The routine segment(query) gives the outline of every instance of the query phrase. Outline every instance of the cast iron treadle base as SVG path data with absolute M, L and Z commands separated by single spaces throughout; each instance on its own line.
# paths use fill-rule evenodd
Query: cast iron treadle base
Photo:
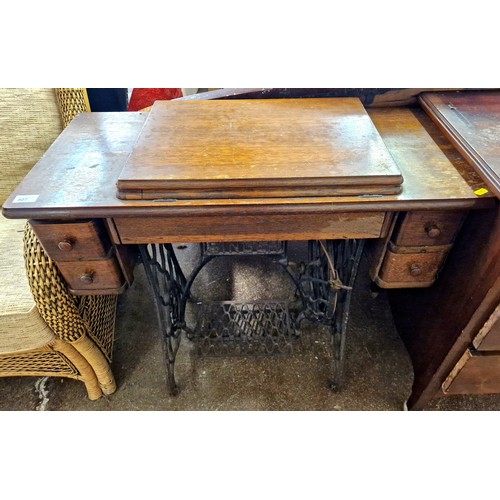
M 197 303 L 197 314 L 198 320 L 194 331 L 189 337 L 195 344 L 197 354 L 201 356 L 274 356 L 294 353 L 292 342 L 298 338 L 297 334 L 291 325 L 288 302 L 270 302 L 262 301 L 250 303 L 241 303 L 230 301 Z
M 364 240 L 336 240 L 316 241 L 308 242 L 308 260 L 297 265 L 288 261 L 286 242 L 211 243 L 201 245 L 201 258 L 188 277 L 184 276 L 171 244 L 139 245 L 141 257 L 154 299 L 167 360 L 167 383 L 170 394 L 175 395 L 178 391 L 174 374 L 174 365 L 183 330 L 191 337 L 201 340 L 201 349 L 213 355 L 224 355 L 231 350 L 244 354 L 265 354 L 269 355 L 291 351 L 291 340 L 295 337 L 302 321 L 309 320 L 329 327 L 332 353 L 331 386 L 332 390 L 339 390 L 342 386 L 346 334 L 352 290 L 363 247 Z M 204 306 L 213 308 L 202 313 L 202 324 L 192 333 L 185 323 L 186 307 L 192 284 L 203 267 L 216 257 L 229 255 L 260 255 L 270 257 L 287 272 L 294 283 L 301 306 L 300 311 L 290 311 L 288 306 L 278 302 L 263 302 L 251 304 L 224 302 Z

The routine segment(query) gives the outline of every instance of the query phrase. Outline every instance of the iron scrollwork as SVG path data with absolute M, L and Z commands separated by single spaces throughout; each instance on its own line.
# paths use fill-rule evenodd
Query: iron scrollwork
M 222 244 L 202 244 L 201 260 L 186 279 L 171 244 L 159 244 L 139 245 L 141 257 L 154 299 L 166 353 L 167 367 L 167 386 L 171 395 L 179 393 L 174 374 L 176 355 L 180 345 L 182 332 L 188 331 L 188 337 L 193 338 L 193 330 L 187 329 L 185 321 L 186 307 L 192 284 L 203 267 L 213 259 L 220 256 L 251 255 L 268 256 L 284 268 L 294 283 L 302 306 L 296 314 L 286 311 L 281 304 L 262 303 L 249 305 L 226 302 L 220 304 L 221 319 L 208 324 L 211 338 L 205 337 L 203 341 L 213 351 L 216 341 L 220 342 L 223 356 L 229 346 L 238 344 L 236 350 L 245 354 L 265 353 L 273 355 L 279 351 L 290 352 L 291 341 L 300 329 L 300 324 L 305 320 L 327 325 L 331 331 L 332 365 L 331 386 L 335 391 L 341 388 L 346 334 L 352 290 L 363 247 L 363 240 L 333 240 L 321 241 L 308 241 L 308 261 L 295 266 L 288 262 L 286 254 L 286 242 L 253 242 Z M 268 328 L 275 324 L 286 325 L 280 334 L 279 328 Z M 266 314 L 271 315 L 273 319 L 265 318 Z M 260 348 L 258 342 L 263 344 Z

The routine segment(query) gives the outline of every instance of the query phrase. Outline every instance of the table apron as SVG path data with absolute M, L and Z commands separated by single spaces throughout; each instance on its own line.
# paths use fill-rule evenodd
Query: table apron
M 113 219 L 119 241 L 117 243 L 125 244 L 210 242 L 241 241 L 301 240 L 320 239 L 378 238 L 382 236 L 385 228 L 386 212 L 360 212 L 354 213 L 279 214 L 255 215 L 206 215 L 193 217 L 183 216 L 134 217 L 130 218 L 120 217 Z

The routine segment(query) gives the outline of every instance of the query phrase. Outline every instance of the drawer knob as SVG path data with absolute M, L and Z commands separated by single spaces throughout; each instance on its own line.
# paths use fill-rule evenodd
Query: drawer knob
M 433 239 L 439 237 L 441 233 L 441 231 L 438 226 L 434 225 L 430 225 L 426 228 L 426 232 L 428 236 L 428 237 Z
M 80 278 L 81 281 L 86 284 L 90 284 L 93 283 L 94 279 L 94 272 L 90 271 L 83 274 Z
M 410 272 L 411 276 L 418 276 L 422 274 L 423 268 L 422 264 L 417 263 L 413 263 L 410 267 Z
M 62 251 L 68 252 L 72 250 L 73 248 L 74 243 L 73 241 L 69 239 L 67 239 L 60 241 L 58 244 L 58 248 Z

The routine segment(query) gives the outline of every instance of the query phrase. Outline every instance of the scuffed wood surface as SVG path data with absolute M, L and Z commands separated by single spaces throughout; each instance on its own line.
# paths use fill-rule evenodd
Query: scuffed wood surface
M 475 169 L 488 185 L 496 196 L 500 197 L 500 90 L 489 90 L 488 91 L 424 93 L 420 98 L 420 102 L 429 115 L 442 130 L 452 143 Z
M 242 100 L 236 101 L 214 100 L 156 102 L 147 119 L 132 153 L 118 177 L 119 198 L 147 199 L 268 198 L 378 194 L 397 194 L 401 191 L 402 175 L 360 101 L 355 98 L 321 99 Z

